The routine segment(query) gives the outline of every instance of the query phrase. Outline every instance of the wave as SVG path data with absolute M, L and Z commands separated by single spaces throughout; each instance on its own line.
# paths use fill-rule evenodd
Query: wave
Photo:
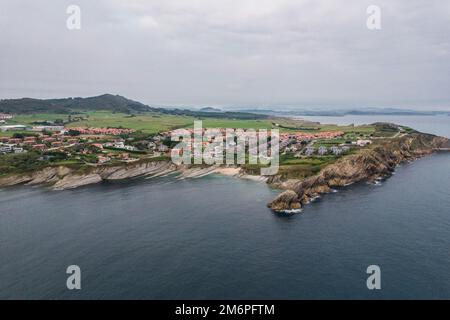
M 282 213 L 289 214 L 301 213 L 302 211 L 302 209 L 290 209 L 288 210 L 283 210 Z

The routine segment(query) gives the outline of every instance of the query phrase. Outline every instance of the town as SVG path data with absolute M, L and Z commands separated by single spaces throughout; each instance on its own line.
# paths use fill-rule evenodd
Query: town
M 8 123 L 15 117 L 11 114 L 0 114 L 0 120 L 2 124 L 0 128 L 0 155 L 31 153 L 39 155 L 38 160 L 55 164 L 87 164 L 92 166 L 113 163 L 133 162 L 141 159 L 158 158 L 169 158 L 176 149 L 177 142 L 171 138 L 175 130 L 150 134 L 146 134 L 139 130 L 117 127 L 100 128 L 96 127 L 70 127 L 63 123 L 58 123 L 47 121 L 38 125 L 22 124 L 12 124 Z M 334 131 L 312 131 L 308 132 L 289 130 L 281 133 L 279 137 L 279 152 L 286 158 L 337 157 L 347 154 L 357 148 L 363 148 L 372 143 L 370 134 L 356 134 L 338 130 Z M 202 147 L 203 152 L 212 142 L 211 138 L 203 136 Z M 218 130 L 225 135 L 225 128 L 219 128 Z M 193 129 L 186 129 L 192 133 Z M 204 134 L 206 129 L 202 129 Z
M 156 157 L 167 153 L 169 149 L 164 143 L 162 135 L 142 140 L 139 133 L 131 129 L 105 128 L 68 128 L 58 125 L 41 125 L 37 126 L 21 125 L 2 125 L 0 129 L 0 154 L 33 152 L 41 155 L 40 161 L 56 159 L 60 161 L 64 160 L 76 160 L 89 164 L 101 164 L 109 162 L 129 162 L 136 161 L 145 156 Z M 0 118 L 5 122 L 13 117 L 12 115 L 0 114 Z

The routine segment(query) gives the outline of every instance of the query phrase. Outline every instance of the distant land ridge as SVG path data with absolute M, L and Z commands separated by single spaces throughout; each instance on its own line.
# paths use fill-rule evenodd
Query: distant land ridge
M 212 108 L 205 110 L 196 111 L 187 109 L 152 107 L 119 95 L 103 94 L 104 95 L 83 98 L 81 97 L 53 99 L 36 99 L 32 98 L 10 99 L 6 99 L 0 100 L 0 113 L 23 114 L 52 113 L 70 114 L 88 111 L 108 111 L 121 113 L 132 114 L 147 112 L 151 112 L 183 116 L 204 117 L 225 118 L 248 119 L 263 119 L 268 118 L 268 115 L 237 111 L 223 111 Z

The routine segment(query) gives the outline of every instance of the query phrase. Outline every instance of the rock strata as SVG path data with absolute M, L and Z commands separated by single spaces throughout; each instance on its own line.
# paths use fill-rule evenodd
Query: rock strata
M 290 210 L 293 203 L 296 207 L 298 202 L 302 205 L 308 203 L 318 195 L 331 192 L 332 188 L 345 186 L 364 181 L 375 181 L 382 177 L 386 177 L 392 174 L 396 166 L 406 161 L 410 161 L 431 153 L 448 144 L 449 139 L 426 134 L 416 133 L 374 147 L 342 158 L 336 162 L 324 168 L 316 175 L 303 180 L 293 181 L 286 183 L 281 182 L 272 177 L 272 181 L 276 181 L 275 186 L 283 187 L 287 190 L 282 193 L 267 205 L 274 211 Z

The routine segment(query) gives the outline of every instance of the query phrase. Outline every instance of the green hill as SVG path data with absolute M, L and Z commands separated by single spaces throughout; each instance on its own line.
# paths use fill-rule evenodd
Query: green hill
M 150 107 L 137 101 L 131 100 L 119 95 L 104 94 L 99 96 L 83 98 L 79 97 L 73 98 L 51 99 L 35 99 L 31 98 L 11 99 L 0 100 L 0 113 L 23 114 L 37 114 L 48 113 L 63 114 L 78 113 L 88 111 L 108 111 L 120 113 L 132 114 L 152 112 L 174 115 L 200 117 L 228 118 L 243 119 L 264 119 L 269 117 L 265 115 L 242 112 L 219 112 L 197 111 L 176 108 L 172 109 Z
M 94 97 L 82 98 L 45 99 L 35 99 L 29 98 L 0 100 L 0 112 L 21 114 L 25 113 L 67 113 L 85 111 L 108 110 L 108 111 L 128 113 L 152 111 L 153 109 L 143 104 L 118 95 L 105 94 L 103 95 Z

